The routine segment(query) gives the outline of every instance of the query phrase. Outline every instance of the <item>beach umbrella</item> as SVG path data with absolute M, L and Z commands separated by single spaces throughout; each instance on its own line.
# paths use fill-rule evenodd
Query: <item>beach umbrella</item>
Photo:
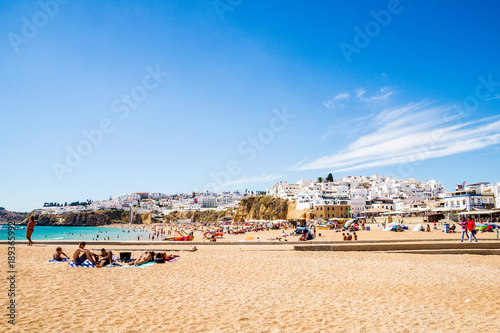
M 475 229 L 478 230 L 482 231 L 483 230 L 487 228 L 488 226 L 485 224 L 480 223 L 476 223 L 476 225 Z
M 385 229 L 382 230 L 385 231 L 389 231 L 393 229 L 394 227 L 401 226 L 401 227 L 404 231 L 404 226 L 403 224 L 394 222 L 395 223 L 391 223 L 387 225 Z

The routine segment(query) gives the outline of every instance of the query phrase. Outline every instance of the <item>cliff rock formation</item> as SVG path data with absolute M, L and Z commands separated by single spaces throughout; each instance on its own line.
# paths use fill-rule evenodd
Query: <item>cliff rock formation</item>
M 266 220 L 285 219 L 309 219 L 314 217 L 311 211 L 307 209 L 301 210 L 296 210 L 296 202 L 270 196 L 259 196 L 257 197 L 250 197 L 242 200 L 236 212 L 234 219 L 235 222 L 242 222 L 246 220 L 257 220 L 262 219 Z
M 54 215 L 44 214 L 32 214 L 35 218 L 36 222 L 38 226 L 94 226 L 107 225 L 115 223 L 128 223 L 129 219 L 129 212 L 121 210 L 103 210 L 105 211 L 70 213 Z M 23 224 L 27 223 L 27 218 L 23 223 Z

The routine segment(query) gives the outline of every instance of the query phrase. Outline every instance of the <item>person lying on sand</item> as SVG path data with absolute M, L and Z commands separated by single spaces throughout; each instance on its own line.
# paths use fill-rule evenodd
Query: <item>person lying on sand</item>
M 146 251 L 136 260 L 129 265 L 129 266 L 131 265 L 135 266 L 144 264 L 154 260 L 155 253 L 152 251 Z
M 174 258 L 179 257 L 179 255 L 169 255 L 165 252 L 160 252 L 156 253 L 156 258 L 161 258 L 165 260 L 165 261 L 172 260 Z
M 91 263 L 97 267 L 102 267 L 97 262 L 98 255 L 93 253 L 86 249 L 85 250 L 86 243 L 84 242 L 80 242 L 79 247 L 75 252 L 73 255 L 73 258 L 74 264 L 78 266 L 83 264 L 84 261 L 88 259 Z
M 53 259 L 59 261 L 67 260 L 70 258 L 63 252 L 61 247 L 57 247 L 56 249 L 56 253 L 53 255 Z M 65 256 L 65 258 L 61 257 L 64 256 Z

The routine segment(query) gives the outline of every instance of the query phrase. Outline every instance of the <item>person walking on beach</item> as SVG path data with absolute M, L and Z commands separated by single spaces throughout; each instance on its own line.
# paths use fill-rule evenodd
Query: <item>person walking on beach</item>
M 475 227 L 476 227 L 474 219 L 471 218 L 468 222 L 467 225 L 470 234 L 469 241 L 470 242 L 472 242 L 472 238 L 474 238 L 475 242 L 478 242 L 476 236 L 475 237 L 476 231 Z
M 462 218 L 461 224 L 462 230 L 461 237 L 461 241 L 459 242 L 463 242 L 464 236 L 465 234 L 470 241 L 470 238 L 468 232 L 467 233 L 468 224 L 465 218 Z
M 31 215 L 30 220 L 27 226 L 26 238 L 28 239 L 28 246 L 32 246 L 33 244 L 31 237 L 34 231 L 34 228 L 36 223 L 34 219 L 34 216 L 32 216 Z

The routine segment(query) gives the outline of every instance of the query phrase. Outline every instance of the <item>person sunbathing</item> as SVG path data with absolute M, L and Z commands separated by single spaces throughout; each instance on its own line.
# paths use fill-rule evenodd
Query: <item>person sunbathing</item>
M 356 233 L 354 231 L 353 235 L 355 242 L 357 239 L 358 238 Z
M 144 264 L 154 260 L 154 255 L 156 254 L 152 251 L 146 251 L 136 260 L 129 265 L 131 265 L 135 266 Z
M 166 261 L 171 260 L 175 258 L 179 257 L 179 255 L 169 255 L 165 252 L 160 252 L 156 253 L 156 258 L 161 258 L 165 260 Z
M 59 261 L 64 261 L 69 259 L 69 256 L 68 256 L 63 252 L 61 247 L 57 247 L 56 249 L 56 253 L 53 255 L 53 259 Z M 61 257 L 64 256 L 65 256 L 65 258 Z
M 425 231 L 426 232 L 431 232 L 429 224 L 428 223 Z
M 97 267 L 103 267 L 97 263 L 97 261 L 98 255 L 93 253 L 86 249 L 85 250 L 86 243 L 84 242 L 80 242 L 79 247 L 75 252 L 73 255 L 73 260 L 74 264 L 78 266 L 82 265 L 85 260 L 89 260 L 91 263 Z
M 104 248 L 101 249 L 101 253 L 98 257 L 98 261 L 101 266 L 109 265 L 113 263 L 112 254 L 113 256 L 112 251 L 107 252 Z
M 346 241 L 348 240 L 348 237 L 344 234 L 346 233 L 341 234 L 343 235 L 343 240 Z
M 350 234 L 348 234 L 347 239 L 349 241 L 353 240 L 352 239 L 352 235 Z

